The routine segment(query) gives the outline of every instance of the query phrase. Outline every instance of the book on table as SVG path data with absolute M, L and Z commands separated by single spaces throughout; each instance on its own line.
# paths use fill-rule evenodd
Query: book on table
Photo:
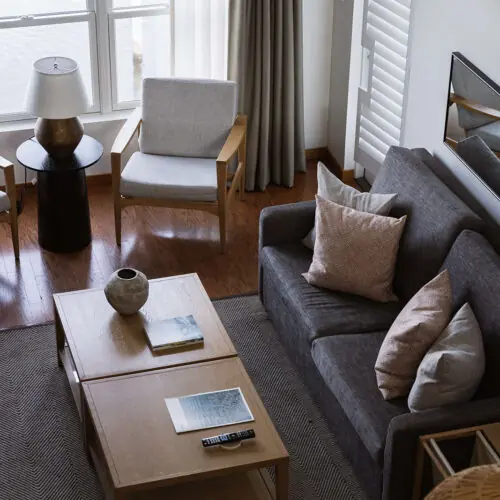
M 156 321 L 148 322 L 145 326 L 145 333 L 152 351 L 159 351 L 180 348 L 202 346 L 204 339 L 202 333 L 192 314 Z
M 222 390 L 170 398 L 166 398 L 165 401 L 177 434 L 181 433 L 210 428 L 220 427 L 254 421 L 254 418 L 240 387 Z

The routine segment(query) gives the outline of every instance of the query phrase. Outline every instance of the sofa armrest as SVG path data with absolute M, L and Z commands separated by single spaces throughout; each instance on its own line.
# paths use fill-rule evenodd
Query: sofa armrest
M 419 437 L 423 435 L 476 426 L 491 423 L 500 422 L 500 398 L 491 398 L 414 413 L 408 413 L 395 417 L 390 423 L 387 435 L 384 460 L 383 500 L 392 500 L 411 499 L 413 490 Z
M 260 217 L 259 238 L 259 252 L 265 246 L 273 246 L 295 242 L 299 241 L 307 235 L 314 225 L 316 201 L 306 201 L 297 203 L 268 207 L 262 210 Z

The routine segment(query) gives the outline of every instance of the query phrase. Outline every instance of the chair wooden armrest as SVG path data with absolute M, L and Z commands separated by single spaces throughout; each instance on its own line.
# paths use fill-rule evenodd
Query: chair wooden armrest
M 19 260 L 19 247 L 18 224 L 17 219 L 18 215 L 17 210 L 17 196 L 15 180 L 14 167 L 13 163 L 0 156 L 0 169 L 4 172 L 6 192 L 10 202 L 10 209 L 8 213 L 2 216 L 2 222 L 9 222 L 11 226 L 12 238 L 15 256 L 16 260 Z
M 116 138 L 112 146 L 111 151 L 111 155 L 121 155 L 129 144 L 140 125 L 142 120 L 142 108 L 136 108 L 127 120 L 121 129 Z
M 235 156 L 246 136 L 247 118 L 245 115 L 238 115 L 227 139 L 217 159 L 217 164 L 225 163 L 226 164 Z
M 466 99 L 453 93 L 450 93 L 450 102 L 454 103 L 458 106 L 462 107 L 470 111 L 476 112 L 481 115 L 495 119 L 500 120 L 500 111 Z
M 14 172 L 14 167 L 13 163 L 6 159 L 0 156 L 0 169 L 3 170 L 5 178 L 5 183 L 7 195 L 9 196 L 12 206 L 14 207 L 16 203 L 16 198 L 17 198 L 15 181 Z

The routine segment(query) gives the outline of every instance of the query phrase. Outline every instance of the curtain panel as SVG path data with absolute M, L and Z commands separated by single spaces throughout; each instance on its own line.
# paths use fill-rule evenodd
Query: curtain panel
M 302 20 L 302 0 L 230 0 L 229 11 L 229 33 L 228 78 L 239 83 L 239 111 L 248 115 L 247 166 L 246 190 L 264 190 L 269 183 L 292 187 L 296 171 L 305 171 L 306 167 L 304 148 Z

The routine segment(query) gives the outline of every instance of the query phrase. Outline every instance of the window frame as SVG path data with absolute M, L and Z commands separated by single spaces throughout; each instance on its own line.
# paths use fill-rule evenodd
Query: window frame
M 35 26 L 66 24 L 81 22 L 87 22 L 89 33 L 89 47 L 91 70 L 91 80 L 93 96 L 93 104 L 84 115 L 99 114 L 103 115 L 134 108 L 140 105 L 139 100 L 118 103 L 116 61 L 115 19 L 137 18 L 170 14 L 172 72 L 175 70 L 175 20 L 174 16 L 175 0 L 166 0 L 159 2 L 152 0 L 150 4 L 134 7 L 113 7 L 113 0 L 86 0 L 86 10 L 81 10 L 14 16 L 0 17 L 0 29 L 19 28 L 27 28 Z M 37 118 L 28 113 L 20 111 L 13 113 L 0 113 L 0 123 L 12 122 Z
M 43 26 L 65 24 L 70 24 L 80 22 L 87 22 L 89 33 L 89 46 L 91 69 L 91 81 L 93 97 L 93 107 L 92 105 L 86 113 L 97 113 L 102 112 L 102 104 L 99 86 L 100 88 L 99 72 L 97 52 L 97 40 L 95 34 L 97 30 L 97 20 L 95 11 L 91 10 L 89 7 L 93 6 L 94 2 L 103 3 L 98 0 L 87 0 L 87 9 L 71 11 L 46 13 L 29 15 L 0 17 L 0 29 L 24 28 L 28 28 L 36 26 Z M 20 111 L 12 113 L 0 113 L 0 122 L 10 122 L 35 118 L 28 113 Z
M 132 109 L 140 105 L 140 100 L 125 101 L 119 102 L 117 84 L 118 81 L 116 63 L 116 48 L 115 21 L 121 19 L 131 19 L 149 17 L 157 17 L 165 15 L 170 15 L 170 30 L 171 35 L 170 46 L 171 73 L 175 75 L 175 0 L 168 0 L 143 6 L 112 8 L 112 0 L 106 0 L 101 3 L 108 3 L 107 16 L 108 25 L 106 34 L 102 33 L 101 36 L 107 38 L 109 46 L 108 54 L 110 59 L 108 68 L 110 72 L 109 80 L 110 86 L 110 97 L 109 108 L 110 112 Z M 99 40 L 98 44 L 102 45 Z

